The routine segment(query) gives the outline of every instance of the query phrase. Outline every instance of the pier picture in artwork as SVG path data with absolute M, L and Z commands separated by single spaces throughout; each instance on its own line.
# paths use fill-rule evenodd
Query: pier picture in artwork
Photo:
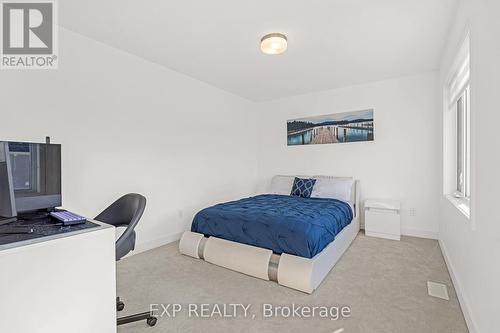
M 340 113 L 289 120 L 287 122 L 287 141 L 289 146 L 294 145 L 324 144 L 337 143 L 368 141 L 374 141 L 374 109 L 368 109 L 359 111 Z

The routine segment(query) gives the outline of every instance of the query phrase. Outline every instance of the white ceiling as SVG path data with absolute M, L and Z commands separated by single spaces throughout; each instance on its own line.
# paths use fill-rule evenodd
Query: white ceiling
M 437 69 L 449 24 L 454 13 L 456 0 L 209 0 L 149 0 L 145 1 L 129 0 L 59 0 L 59 23 L 68 29 L 139 56 L 251 100 L 260 101 L 334 88 Z M 271 32 L 281 32 L 287 35 L 289 43 L 288 51 L 281 55 L 272 56 L 261 54 L 259 47 L 260 37 Z

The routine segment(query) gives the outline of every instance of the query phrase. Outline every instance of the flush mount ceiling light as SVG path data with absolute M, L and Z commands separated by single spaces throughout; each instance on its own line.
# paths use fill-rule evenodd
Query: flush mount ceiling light
M 287 38 L 284 34 L 278 33 L 271 33 L 262 37 L 261 42 L 261 51 L 266 54 L 272 54 L 270 55 L 280 54 L 286 51 L 287 47 Z

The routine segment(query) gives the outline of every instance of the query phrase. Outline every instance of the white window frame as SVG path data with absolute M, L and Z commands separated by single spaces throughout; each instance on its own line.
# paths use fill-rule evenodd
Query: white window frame
M 451 67 L 449 78 L 446 82 L 444 89 L 444 113 L 443 134 L 444 151 L 443 162 L 444 194 L 457 209 L 470 220 L 471 192 L 471 125 L 470 116 L 471 108 L 470 98 L 471 94 L 470 71 L 470 39 L 468 33 Z M 459 138 L 461 138 L 461 144 L 459 144 Z M 461 105 L 461 115 L 459 110 Z

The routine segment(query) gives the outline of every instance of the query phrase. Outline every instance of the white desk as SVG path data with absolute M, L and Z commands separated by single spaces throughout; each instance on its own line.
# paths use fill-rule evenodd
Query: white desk
M 116 332 L 116 287 L 115 264 L 115 227 L 93 221 L 101 226 L 96 228 L 88 229 L 0 246 L 0 332 L 17 333 L 112 333 Z

